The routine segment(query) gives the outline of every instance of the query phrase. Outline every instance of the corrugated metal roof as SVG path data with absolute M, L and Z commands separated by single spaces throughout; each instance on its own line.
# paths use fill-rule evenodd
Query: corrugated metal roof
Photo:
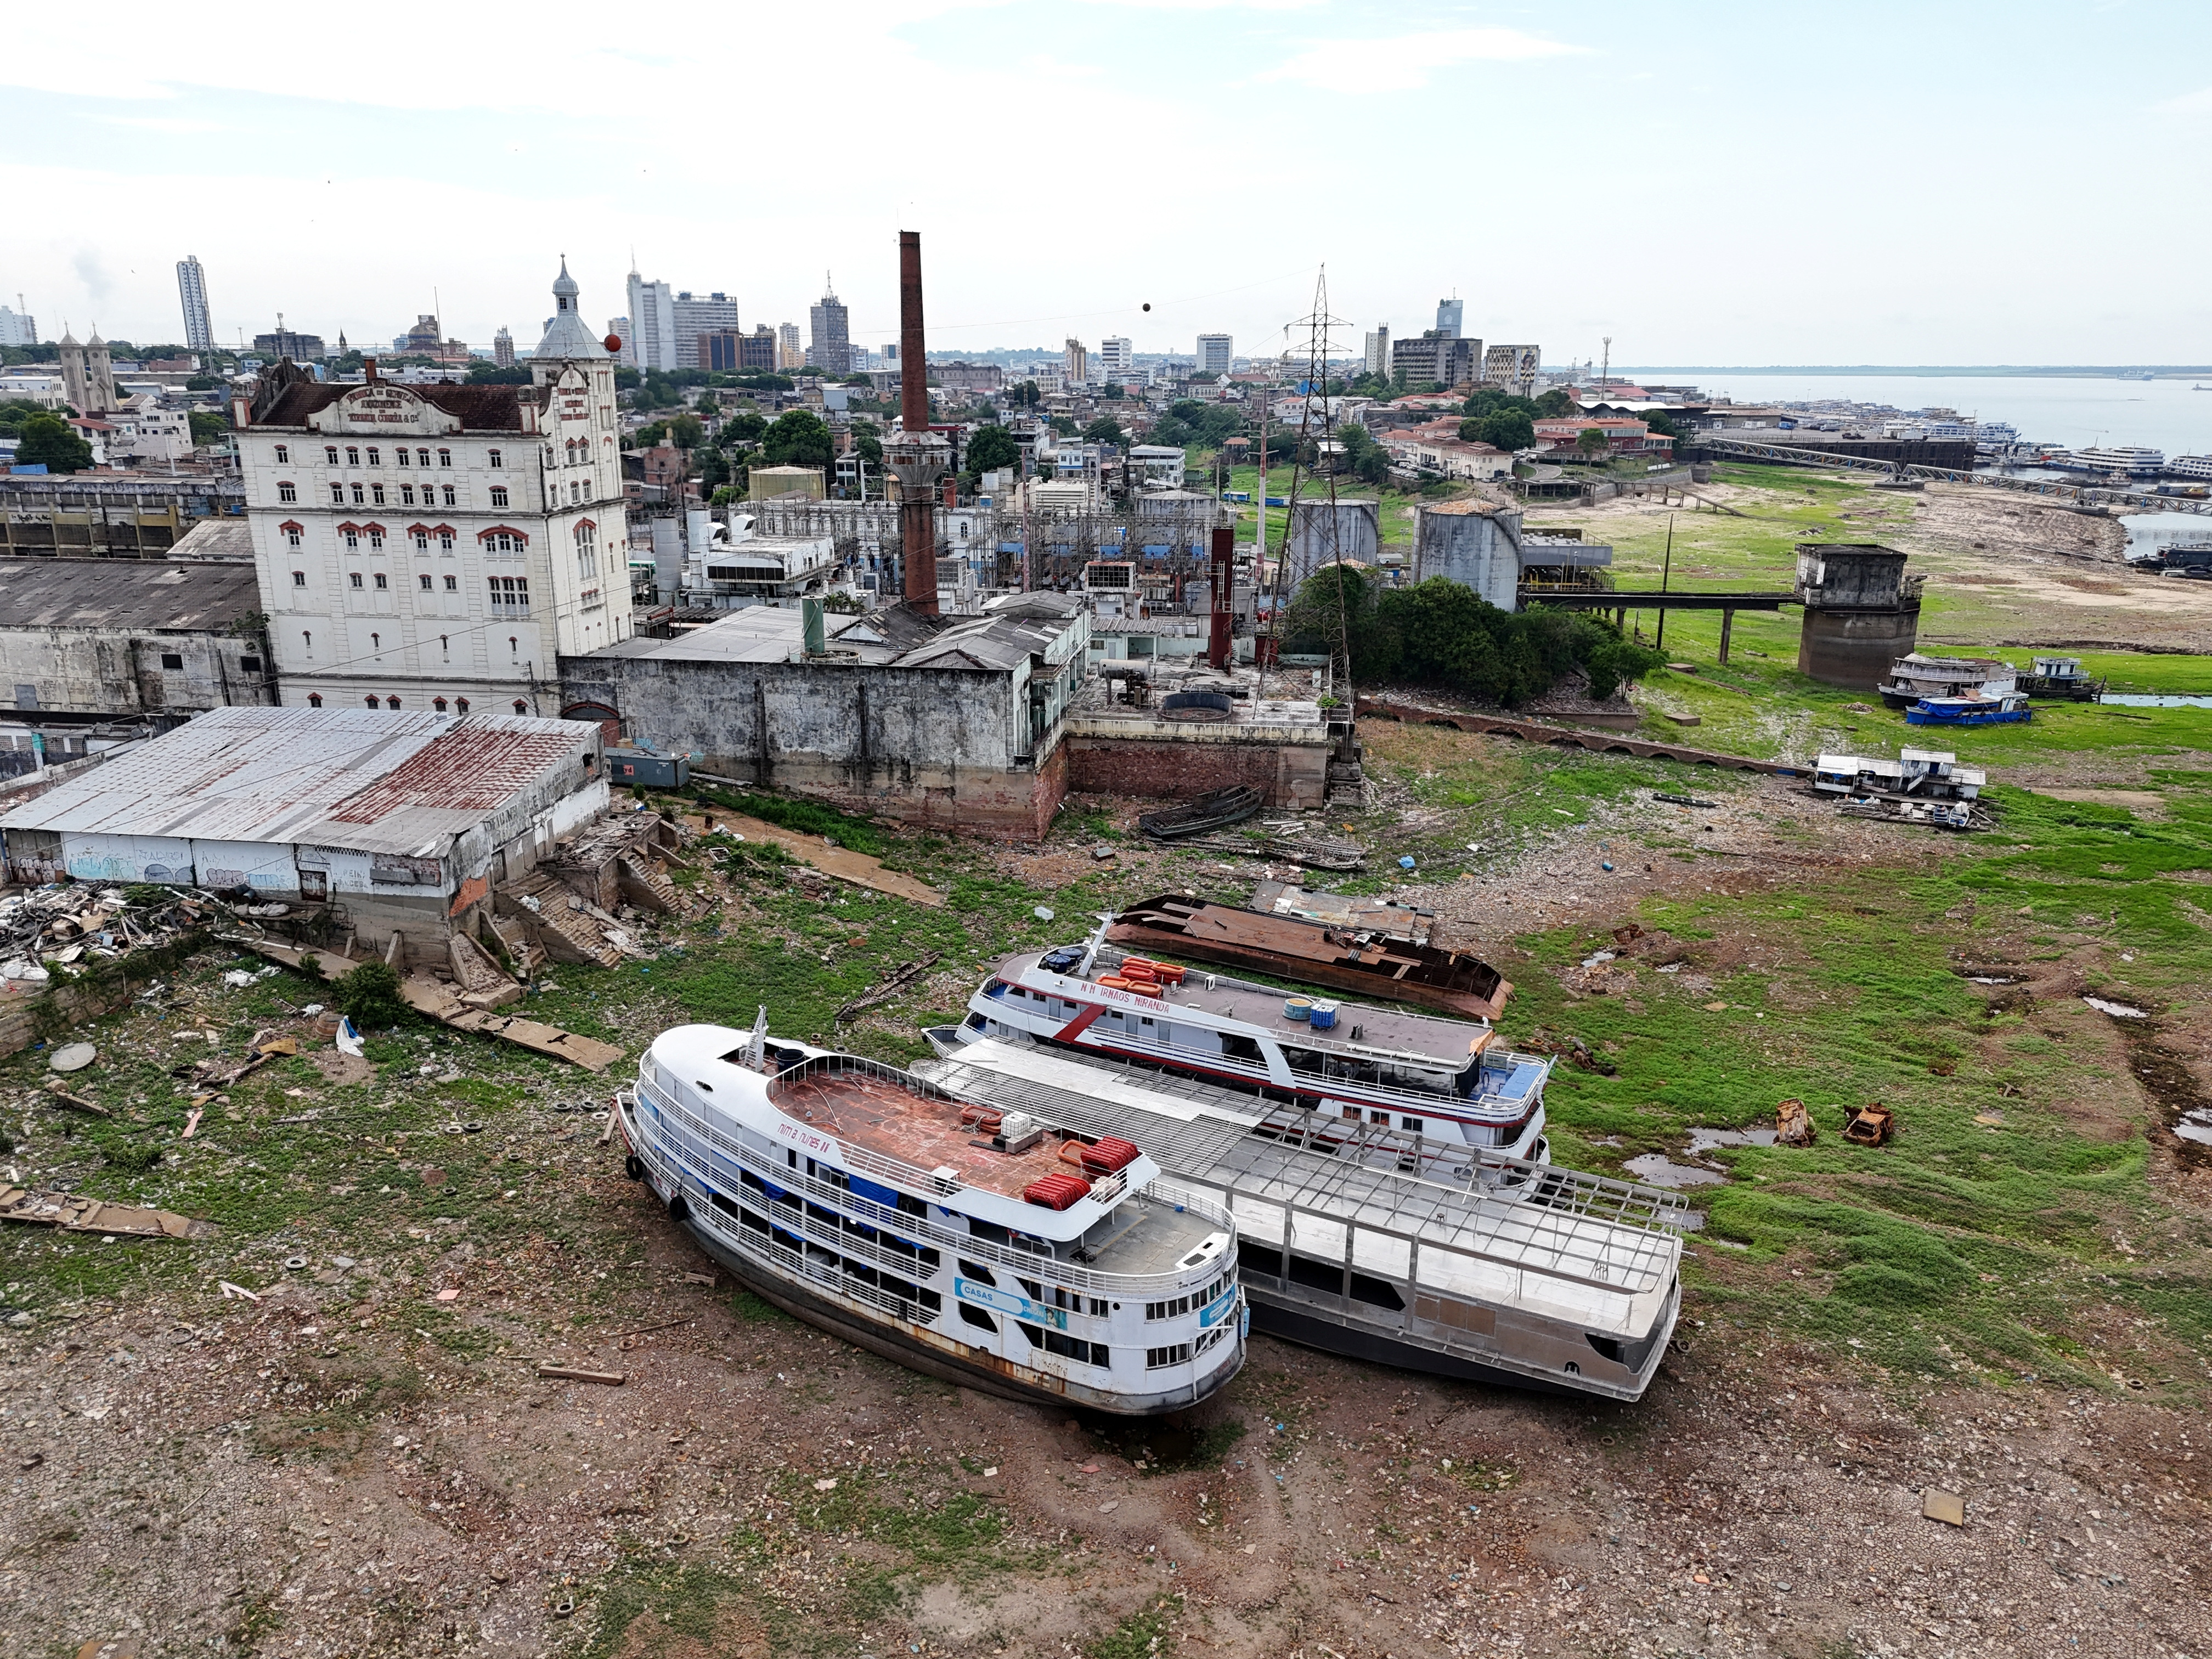
M 252 563 L 198 562 L 175 563 L 124 559 L 16 557 L 0 563 L 0 628 L 219 631 L 260 608 L 257 577 Z
M 596 729 L 586 723 L 504 716 L 222 707 L 0 817 L 0 829 L 307 844 L 431 857 L 545 771 L 592 747 Z

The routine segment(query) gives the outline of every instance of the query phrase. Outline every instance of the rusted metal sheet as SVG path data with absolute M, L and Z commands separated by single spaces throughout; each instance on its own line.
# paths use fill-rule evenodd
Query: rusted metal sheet
M 413 806 L 481 813 L 496 808 L 546 769 L 580 747 L 578 737 L 566 732 L 521 732 L 471 721 L 441 735 L 380 779 L 331 808 L 327 817 L 337 823 L 372 823 L 395 811 Z
M 1352 990 L 1378 1000 L 1411 1002 L 1469 1018 L 1493 1019 L 1500 1015 L 1513 988 L 1496 970 L 1476 957 L 1375 929 L 1336 927 L 1212 903 L 1170 894 L 1126 907 L 1108 930 L 1107 939 L 1118 945 L 1252 969 L 1295 981 Z

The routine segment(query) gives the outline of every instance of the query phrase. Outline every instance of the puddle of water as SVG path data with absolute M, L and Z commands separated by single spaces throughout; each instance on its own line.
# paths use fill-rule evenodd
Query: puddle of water
M 2196 695 L 2106 694 L 2100 700 L 2102 703 L 2119 706 L 2172 708 L 2179 707 L 2212 708 L 2212 696 Z
M 1693 1127 L 1689 1133 L 1688 1152 L 1694 1155 L 1718 1146 L 1771 1146 L 1777 1144 L 1778 1132 L 1771 1128 L 1734 1131 Z
M 1645 1153 L 1626 1162 L 1624 1168 L 1638 1180 L 1648 1184 L 1674 1189 L 1723 1182 L 1727 1177 L 1722 1172 L 1676 1164 L 1664 1153 Z
M 2148 1017 L 2143 1010 L 2091 996 L 2085 996 L 2081 999 L 2086 1004 L 2116 1018 L 2144 1018 Z
M 2188 1113 L 2174 1127 L 2174 1131 L 2179 1137 L 2200 1144 L 2212 1146 L 2212 1110 L 2198 1109 Z
M 2020 982 L 2016 979 L 2005 976 L 1984 975 L 1969 975 L 1970 982 L 1986 985 L 2009 985 Z
M 1655 971 L 1664 975 L 1680 973 L 1682 964 L 1679 963 L 1670 963 L 1658 967 Z
M 1583 969 L 1589 969 L 1615 959 L 1618 953 L 1609 951 L 1600 951 L 1583 959 L 1579 965 Z

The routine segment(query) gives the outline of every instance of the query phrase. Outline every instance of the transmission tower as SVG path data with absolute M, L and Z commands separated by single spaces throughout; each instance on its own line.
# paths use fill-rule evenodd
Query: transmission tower
M 1279 654 L 1289 597 L 1289 548 L 1310 446 L 1316 396 L 1321 398 L 1324 432 L 1327 436 L 1328 333 L 1332 326 L 1352 327 L 1347 320 L 1332 316 L 1328 308 L 1325 264 L 1318 272 L 1313 308 L 1308 315 L 1284 325 L 1286 341 L 1299 329 L 1306 331 L 1308 367 L 1291 486 L 1286 497 L 1285 523 L 1276 568 L 1271 627 Z M 1331 642 L 1330 690 L 1350 700 L 1351 671 L 1344 576 L 1336 505 L 1335 470 L 1333 463 L 1327 471 L 1329 511 L 1316 549 L 1334 568 L 1336 587 L 1335 637 Z M 1261 553 L 1265 556 L 1266 503 L 1263 493 L 1261 508 Z M 1322 559 L 1317 556 L 1310 575 L 1318 574 Z M 1310 452 L 1318 459 L 1322 452 L 1316 447 Z

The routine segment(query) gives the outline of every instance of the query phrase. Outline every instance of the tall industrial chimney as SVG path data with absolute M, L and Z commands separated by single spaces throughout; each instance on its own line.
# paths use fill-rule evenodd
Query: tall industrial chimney
M 951 447 L 942 438 L 930 433 L 919 234 L 900 232 L 902 432 L 887 446 L 886 463 L 900 484 L 903 600 L 915 612 L 932 616 L 939 614 L 934 484 L 945 471 Z

